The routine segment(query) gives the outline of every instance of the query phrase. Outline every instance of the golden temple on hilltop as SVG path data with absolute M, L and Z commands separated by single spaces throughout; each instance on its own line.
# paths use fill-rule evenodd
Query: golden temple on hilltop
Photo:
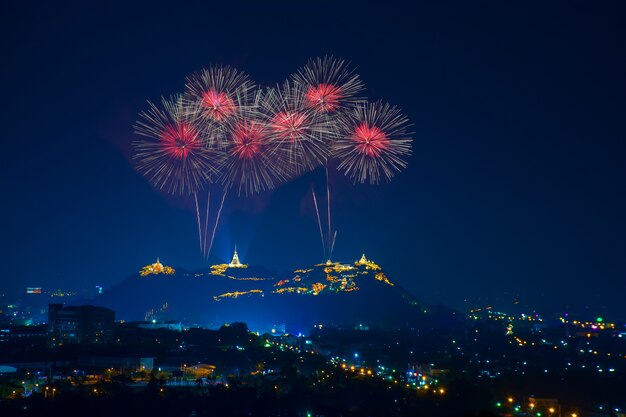
M 140 271 L 140 276 L 145 276 L 155 274 L 161 274 L 170 275 L 175 273 L 175 270 L 169 266 L 164 266 L 160 261 L 158 257 L 156 262 L 152 264 L 143 267 Z
M 372 261 L 367 259 L 363 253 L 362 256 L 359 260 L 354 263 L 357 266 L 365 266 L 367 270 L 368 269 L 375 270 L 380 270 L 381 268 L 376 263 Z

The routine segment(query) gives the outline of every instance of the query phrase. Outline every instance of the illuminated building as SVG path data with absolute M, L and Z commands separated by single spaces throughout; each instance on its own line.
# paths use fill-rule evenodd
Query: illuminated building
M 359 265 L 364 265 L 368 263 L 369 262 L 363 253 L 362 256 L 359 261 L 356 261 L 355 264 L 361 266 Z
M 40 325 L 36 326 L 8 326 L 0 328 L 0 344 L 7 343 L 18 344 L 31 343 L 35 343 L 39 341 L 45 341 L 47 332 L 46 331 L 46 325 Z
M 105 308 L 88 305 L 65 307 L 61 304 L 50 304 L 48 314 L 48 344 L 52 347 L 68 344 L 100 344 L 113 342 L 114 337 L 113 329 L 115 316 L 115 311 Z
M 363 254 L 360 260 L 356 261 L 355 264 L 357 266 L 364 266 L 369 270 L 379 270 L 381 269 L 379 265 L 378 265 L 372 261 L 367 259 L 364 254 Z
M 528 405 L 530 409 L 537 413 L 541 413 L 545 416 L 548 416 L 557 415 L 554 413 L 558 411 L 558 415 L 560 415 L 560 407 L 558 399 L 554 398 L 536 398 L 531 396 L 528 400 Z
M 159 258 L 157 258 L 156 262 L 150 265 L 145 266 L 141 269 L 140 274 L 142 276 L 161 274 L 170 275 L 175 273 L 174 269 L 168 266 L 164 266 L 164 265 L 160 263 Z
M 184 373 L 189 374 L 195 378 L 204 378 L 208 377 L 214 373 L 216 366 L 209 364 L 200 363 L 192 366 L 185 367 L 181 369 Z
M 146 357 L 136 356 L 132 357 L 104 356 L 80 356 L 77 362 L 79 366 L 83 367 L 99 369 L 106 368 L 113 368 L 118 370 L 141 371 L 145 371 L 149 372 L 153 370 L 154 366 L 154 357 Z
M 244 268 L 247 266 L 243 264 L 242 264 L 239 259 L 236 247 L 235 248 L 233 257 L 231 261 L 228 265 L 229 268 Z
M 158 273 L 159 273 L 163 272 L 164 266 L 160 263 L 159 258 L 157 258 L 156 262 L 153 264 L 152 265 L 153 272 Z
M 211 275 L 222 276 L 227 276 L 228 278 L 235 279 L 261 280 L 264 280 L 262 279 L 252 277 L 246 278 L 236 278 L 232 276 L 225 274 L 228 268 L 235 268 L 237 269 L 242 268 L 246 268 L 249 266 L 246 264 L 242 264 L 239 258 L 236 247 L 235 248 L 233 257 L 230 263 L 226 264 L 217 264 L 211 266 Z
M 363 256 L 353 264 L 345 264 L 330 261 L 314 265 L 314 268 L 306 269 L 298 269 L 294 271 L 294 276 L 290 279 L 282 279 L 273 285 L 275 288 L 273 292 L 278 294 L 289 293 L 318 295 L 327 292 L 346 292 L 359 291 L 359 287 L 356 283 L 357 278 L 369 276 L 375 278 L 374 279 L 390 286 L 394 286 L 382 270 L 380 266 Z
M 263 295 L 263 290 L 253 289 L 252 290 L 246 291 L 238 291 L 226 293 L 216 296 L 213 297 L 215 301 L 219 301 L 225 298 L 237 298 L 241 296 L 253 294 L 256 294 Z
M 27 287 L 26 289 L 26 293 L 29 294 L 41 294 L 42 292 L 42 288 L 40 287 Z

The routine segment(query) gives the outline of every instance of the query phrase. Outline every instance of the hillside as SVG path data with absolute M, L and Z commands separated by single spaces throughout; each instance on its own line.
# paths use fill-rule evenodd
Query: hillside
M 178 270 L 162 265 L 158 260 L 104 293 L 96 302 L 115 310 L 119 319 L 130 320 L 179 320 L 204 326 L 218 326 L 226 322 L 245 321 L 252 329 L 267 329 L 284 323 L 289 331 L 306 330 L 318 323 L 345 325 L 361 324 L 387 327 L 401 325 L 425 315 L 428 308 L 391 280 L 379 265 L 363 257 L 354 263 L 329 262 L 294 271 L 289 274 L 278 274 L 261 267 L 242 264 L 236 255 L 231 263 L 214 265 L 207 271 L 192 271 Z

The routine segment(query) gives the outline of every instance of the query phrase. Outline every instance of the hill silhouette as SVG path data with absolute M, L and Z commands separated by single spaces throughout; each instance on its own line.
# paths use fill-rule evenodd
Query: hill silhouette
M 264 330 L 284 323 L 289 332 L 306 331 L 316 324 L 323 323 L 341 326 L 361 324 L 368 326 L 395 327 L 420 319 L 428 313 L 429 308 L 391 280 L 382 268 L 364 257 L 353 263 L 328 262 L 287 273 L 277 273 L 258 266 L 249 266 L 236 263 L 213 265 L 209 270 L 190 271 L 165 267 L 159 261 L 144 268 L 141 272 L 127 278 L 100 296 L 97 303 L 116 310 L 117 318 L 129 321 L 146 320 L 173 320 L 213 327 L 232 322 L 245 322 L 254 330 Z

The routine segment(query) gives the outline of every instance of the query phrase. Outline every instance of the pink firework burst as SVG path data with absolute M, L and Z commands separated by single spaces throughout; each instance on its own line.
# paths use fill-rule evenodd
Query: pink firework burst
M 259 122 L 254 121 L 236 123 L 231 135 L 232 141 L 232 148 L 231 152 L 240 159 L 251 160 L 259 156 L 263 151 L 266 145 L 267 137 L 266 127 Z
M 220 170 L 220 180 L 226 189 L 237 188 L 239 194 L 249 195 L 273 188 L 285 179 L 285 165 L 272 148 L 272 130 L 267 122 L 268 117 L 259 112 L 261 99 L 263 95 L 261 91 L 257 91 L 253 96 L 243 99 L 238 96 L 237 101 L 250 110 L 245 112 L 240 112 L 226 122 L 220 140 L 222 144 L 223 157 Z
M 172 194 L 193 194 L 202 189 L 216 172 L 216 163 L 219 157 L 218 151 L 204 147 L 206 141 L 180 96 L 169 99 L 163 99 L 161 108 L 151 103 L 148 110 L 140 114 L 140 119 L 135 126 L 135 132 L 144 138 L 133 142 L 135 153 L 133 157 L 137 162 L 137 169 L 156 187 Z
M 266 91 L 260 105 L 260 113 L 268 127 L 270 138 L 270 146 L 273 157 L 280 161 L 281 165 L 288 167 L 289 175 L 298 175 L 325 163 L 329 152 L 329 143 L 336 133 L 329 117 L 307 106 L 303 87 L 287 81 L 281 85 Z
M 382 130 L 375 126 L 370 126 L 367 121 L 355 126 L 351 137 L 355 144 L 356 150 L 361 153 L 370 157 L 376 158 L 381 156 L 381 153 L 385 151 L 389 146 L 390 140 Z
M 365 183 L 378 183 L 382 175 L 388 182 L 399 171 L 407 165 L 406 159 L 411 153 L 411 146 L 412 140 L 407 130 L 409 124 L 408 120 L 397 107 L 381 102 L 374 103 L 363 103 L 357 104 L 351 113 L 340 119 L 340 135 L 333 145 L 333 154 L 339 162 L 337 169 L 356 182 Z
M 286 139 L 293 142 L 301 139 L 305 136 L 307 128 L 307 115 L 303 113 L 295 111 L 281 111 L 273 116 L 270 123 L 270 127 L 279 139 Z
M 220 138 L 224 138 L 223 131 L 229 121 L 241 113 L 252 112 L 256 111 L 247 107 L 249 100 L 255 93 L 255 84 L 246 73 L 228 66 L 212 66 L 189 75 L 186 80 L 184 98 L 187 108 L 193 117 L 198 120 L 200 125 L 204 131 L 204 135 L 208 146 L 222 147 L 223 143 L 215 143 Z
M 323 113 L 328 113 L 337 111 L 340 105 L 340 101 L 343 97 L 341 88 L 331 84 L 321 83 L 315 86 L 309 86 L 305 94 L 305 101 L 308 107 L 314 108 Z
M 309 60 L 307 64 L 299 69 L 291 78 L 297 84 L 305 91 L 305 104 L 319 113 L 330 114 L 343 110 L 347 110 L 351 105 L 363 101 L 358 97 L 364 88 L 358 76 L 346 61 L 329 56 Z
M 202 92 L 202 100 L 201 100 L 203 111 L 208 118 L 216 122 L 223 122 L 228 118 L 235 115 L 237 111 L 237 107 L 234 101 L 226 92 L 218 91 L 213 88 L 211 88 L 206 91 Z
M 202 144 L 197 130 L 187 123 L 179 123 L 175 124 L 170 124 L 166 125 L 160 136 L 161 144 L 166 153 L 173 158 L 181 160 L 186 159 L 190 154 L 201 150 Z

